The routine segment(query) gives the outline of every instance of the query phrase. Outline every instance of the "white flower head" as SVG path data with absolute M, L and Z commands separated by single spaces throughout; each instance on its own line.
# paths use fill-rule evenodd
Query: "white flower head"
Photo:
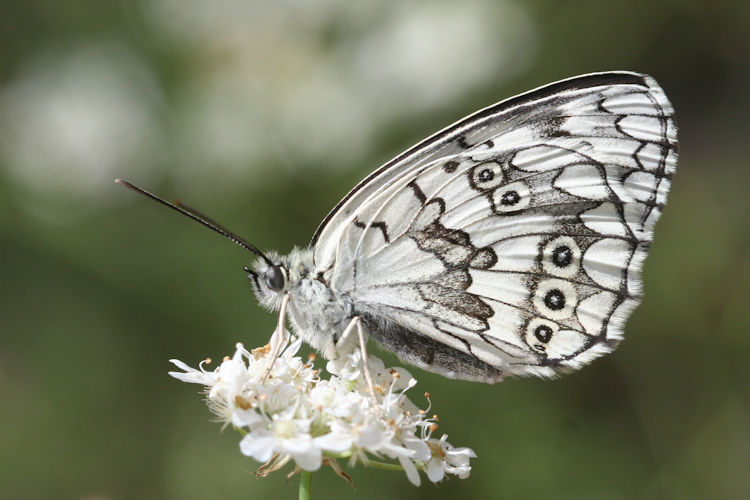
M 439 440 L 431 436 L 437 429 L 437 415 L 428 416 L 429 407 L 423 411 L 406 396 L 418 382 L 404 368 L 386 368 L 382 360 L 369 355 L 367 366 L 372 376 L 374 395 L 366 381 L 361 352 L 357 350 L 327 363 L 328 379 L 322 379 L 313 365 L 314 354 L 305 362 L 297 354 L 302 342 L 295 339 L 275 361 L 270 359 L 270 347 L 266 346 L 249 351 L 239 342 L 232 357 L 226 357 L 214 371 L 207 371 L 202 365 L 197 370 L 176 359 L 170 361 L 183 371 L 168 373 L 181 381 L 205 385 L 207 404 L 218 420 L 237 429 L 243 436 L 240 442 L 240 452 L 266 464 L 259 469 L 259 475 L 264 475 L 294 460 L 298 469 L 313 471 L 325 464 L 330 465 L 340 475 L 348 477 L 335 462 L 337 458 L 388 469 L 402 468 L 412 484 L 420 485 L 419 470 L 423 470 L 431 482 L 441 481 L 448 475 L 466 479 L 471 471 L 470 459 L 477 457 L 470 448 L 453 448 L 444 434 Z
M 275 415 L 269 427 L 259 426 L 243 437 L 240 443 L 240 449 L 242 453 L 255 459 L 260 462 L 266 462 L 270 460 L 275 452 L 291 456 L 302 469 L 312 471 L 320 468 L 322 461 L 322 450 L 313 444 L 313 439 L 310 433 L 310 419 L 297 419 L 285 417 L 281 415 Z

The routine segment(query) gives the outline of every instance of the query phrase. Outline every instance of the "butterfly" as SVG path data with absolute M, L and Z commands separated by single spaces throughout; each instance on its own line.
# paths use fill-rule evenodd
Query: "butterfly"
M 579 368 L 615 348 L 622 338 L 625 322 L 642 298 L 641 270 L 653 236 L 653 228 L 664 206 L 677 163 L 677 132 L 672 107 L 663 90 L 651 76 L 630 72 L 605 72 L 578 76 L 543 86 L 482 109 L 427 138 L 377 169 L 352 189 L 323 220 L 307 247 L 294 249 L 288 254 L 266 253 L 180 202 L 173 205 L 127 182 L 117 181 L 177 210 L 239 243 L 258 257 L 252 268 L 245 268 L 260 304 L 280 312 L 278 332 L 284 333 L 287 313 L 295 333 L 329 359 L 365 346 L 368 337 L 407 362 L 450 378 L 493 383 L 509 375 L 550 377 Z M 274 347 L 278 356 L 281 340 Z

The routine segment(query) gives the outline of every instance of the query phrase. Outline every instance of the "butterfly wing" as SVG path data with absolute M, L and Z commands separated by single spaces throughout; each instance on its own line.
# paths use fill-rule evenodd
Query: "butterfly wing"
M 624 323 L 641 298 L 641 268 L 652 238 L 652 230 L 664 204 L 677 161 L 677 140 L 672 107 L 658 84 L 646 75 L 624 72 L 585 75 L 554 83 L 489 107 L 437 133 L 385 165 L 354 188 L 324 220 L 313 239 L 316 274 L 338 293 L 349 299 L 375 339 L 407 361 L 450 377 L 494 382 L 506 374 L 552 376 L 566 369 L 575 369 L 612 350 L 622 338 Z

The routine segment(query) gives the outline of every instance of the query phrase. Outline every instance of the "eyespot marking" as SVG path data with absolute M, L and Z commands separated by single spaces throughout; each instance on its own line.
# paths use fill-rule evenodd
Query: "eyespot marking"
M 573 313 L 578 301 L 578 295 L 573 284 L 564 280 L 558 279 L 549 279 L 539 282 L 533 298 L 533 304 L 542 316 L 554 320 L 560 320 L 569 318 Z
M 544 302 L 546 306 L 550 309 L 554 311 L 559 311 L 565 307 L 565 298 L 564 293 L 557 289 L 552 289 L 545 294 L 544 298 Z
M 503 186 L 497 187 L 492 194 L 491 198 L 493 209 L 496 213 L 504 215 L 517 212 L 529 206 L 531 199 L 531 191 L 526 183 L 520 181 L 516 181 Z
M 483 191 L 492 190 L 504 182 L 504 175 L 501 167 L 499 163 L 492 161 L 476 165 L 470 171 L 469 175 L 471 186 L 478 190 Z
M 575 275 L 580 268 L 581 257 L 582 253 L 580 247 L 572 237 L 568 236 L 561 236 L 553 239 L 544 245 L 541 254 L 542 266 L 545 272 L 560 277 L 569 278 Z

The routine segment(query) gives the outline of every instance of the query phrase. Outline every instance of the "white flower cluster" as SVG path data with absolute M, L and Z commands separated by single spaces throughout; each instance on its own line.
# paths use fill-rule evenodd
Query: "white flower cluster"
M 469 448 L 454 448 L 443 435 L 439 440 L 431 437 L 437 428 L 437 415 L 430 416 L 411 402 L 404 393 L 417 382 L 404 368 L 386 368 L 380 359 L 370 355 L 368 365 L 373 378 L 375 394 L 371 394 L 364 376 L 360 351 L 327 363 L 326 369 L 333 376 L 323 380 L 313 366 L 314 356 L 306 363 L 296 354 L 302 341 L 296 339 L 277 359 L 265 380 L 261 382 L 269 361 L 269 345 L 249 352 L 239 342 L 232 358 L 227 357 L 215 371 L 191 368 L 179 360 L 170 360 L 183 372 L 169 372 L 178 380 L 206 385 L 208 406 L 222 422 L 232 425 L 244 435 L 239 445 L 242 453 L 266 464 L 258 470 L 265 473 L 279 469 L 293 459 L 301 470 L 313 471 L 325 464 L 330 465 L 343 477 L 347 477 L 336 463 L 336 458 L 348 458 L 350 462 L 391 469 L 403 469 L 412 484 L 420 485 L 419 469 L 423 470 L 431 482 L 439 482 L 448 474 L 467 479 L 471 469 L 469 461 L 477 455 Z M 382 457 L 393 461 L 384 463 Z

